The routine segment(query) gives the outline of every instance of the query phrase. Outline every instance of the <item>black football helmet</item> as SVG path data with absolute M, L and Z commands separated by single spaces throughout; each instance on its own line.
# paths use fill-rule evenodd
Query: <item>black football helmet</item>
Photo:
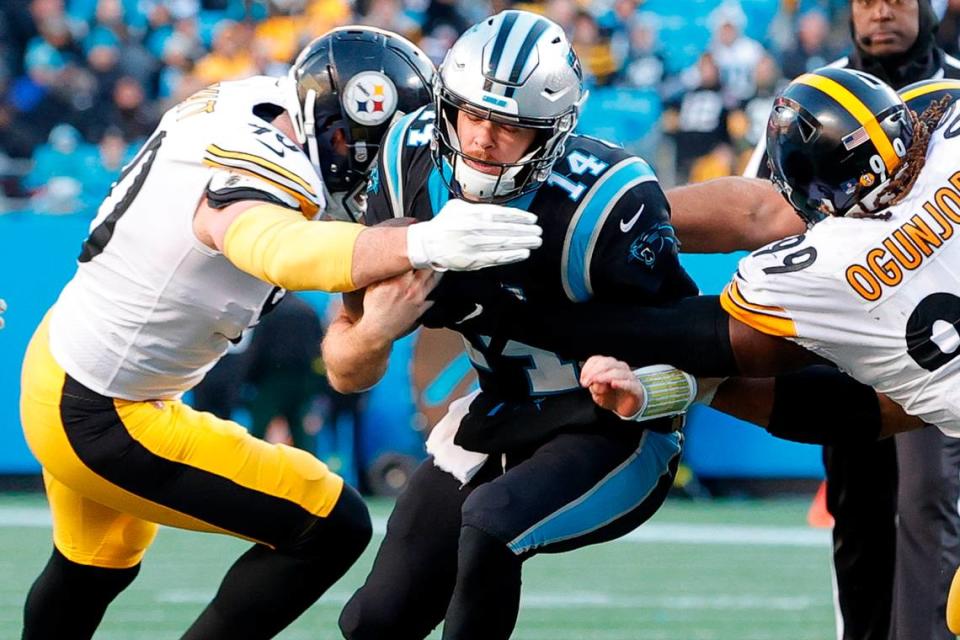
M 363 211 L 366 180 L 373 160 L 379 150 L 382 138 L 397 114 L 408 113 L 428 103 L 432 98 L 433 65 L 420 49 L 397 34 L 366 26 L 350 26 L 333 30 L 311 42 L 298 56 L 289 73 L 296 90 L 296 99 L 292 115 L 297 136 L 311 160 L 320 170 L 327 193 L 327 212 L 333 217 L 357 220 Z M 336 152 L 333 139 L 337 131 L 342 132 L 347 148 L 346 154 Z
M 894 90 L 873 76 L 856 70 L 826 67 L 800 76 L 788 85 L 775 100 L 767 128 L 768 161 L 772 180 L 809 227 L 827 216 L 870 215 L 880 210 L 888 203 L 880 195 L 900 167 L 913 138 L 913 123 L 907 107 Z
M 902 88 L 898 93 L 908 107 L 919 116 L 934 102 L 939 100 L 946 96 L 951 96 L 950 104 L 960 99 L 960 80 L 952 79 L 944 79 L 934 80 L 930 79 L 916 82 Z

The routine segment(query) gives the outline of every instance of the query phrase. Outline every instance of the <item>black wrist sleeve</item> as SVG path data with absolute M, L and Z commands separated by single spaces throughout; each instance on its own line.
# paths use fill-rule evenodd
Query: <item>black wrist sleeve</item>
M 775 381 L 774 402 L 767 430 L 775 436 L 792 441 L 815 444 L 861 444 L 877 441 L 881 428 L 881 417 L 879 403 L 876 393 L 871 387 L 861 384 L 833 367 L 825 365 L 816 365 L 788 374 L 777 376 Z

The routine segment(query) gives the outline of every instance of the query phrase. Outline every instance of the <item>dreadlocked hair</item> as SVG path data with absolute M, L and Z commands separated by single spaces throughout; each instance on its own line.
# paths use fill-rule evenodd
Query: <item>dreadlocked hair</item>
M 931 103 L 919 116 L 914 110 L 910 110 L 910 115 L 913 122 L 914 134 L 913 140 L 905 155 L 901 168 L 891 180 L 878 197 L 878 201 L 883 202 L 885 208 L 897 204 L 910 192 L 925 164 L 925 160 L 930 139 L 933 133 L 944 114 L 951 99 L 951 95 L 945 95 L 941 98 Z

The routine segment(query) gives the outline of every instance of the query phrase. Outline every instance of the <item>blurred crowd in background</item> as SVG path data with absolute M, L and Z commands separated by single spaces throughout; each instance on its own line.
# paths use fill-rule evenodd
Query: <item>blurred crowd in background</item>
M 551 0 L 517 4 L 506 0 L 269 0 L 7 0 L 0 9 L 0 211 L 28 211 L 92 216 L 114 178 L 167 108 L 209 83 L 257 74 L 282 74 L 303 44 L 332 27 L 358 22 L 398 32 L 415 41 L 437 64 L 461 31 L 485 16 L 510 7 L 539 11 L 566 28 L 581 58 L 592 93 L 579 127 L 583 132 L 613 140 L 653 162 L 666 185 L 739 172 L 762 132 L 772 97 L 787 79 L 841 57 L 849 46 L 848 3 L 844 0 Z M 947 53 L 958 51 L 960 0 L 949 0 L 939 36 Z
M 616 142 L 653 163 L 664 186 L 740 173 L 762 134 L 773 98 L 787 80 L 844 56 L 850 45 L 848 0 L 555 0 L 521 3 L 501 0 L 244 0 L 7 0 L 0 4 L 0 214 L 21 212 L 92 217 L 116 177 L 168 108 L 210 83 L 258 74 L 282 75 L 304 44 L 331 28 L 348 24 L 366 24 L 397 32 L 417 43 L 436 64 L 468 25 L 506 8 L 521 8 L 542 13 L 564 27 L 580 57 L 591 93 L 578 130 Z M 331 448 L 342 451 L 340 471 L 362 485 L 359 426 L 364 397 L 343 397 L 326 387 L 318 349 L 322 319 L 303 302 L 282 305 L 291 313 L 312 314 L 308 319 L 276 314 L 274 331 L 264 322 L 245 356 L 241 347 L 197 388 L 196 404 L 227 417 L 239 407 L 250 414 L 245 422 L 258 435 L 285 440 L 316 453 L 322 424 L 349 426 Z M 938 39 L 948 54 L 960 49 L 960 0 L 939 0 L 942 19 Z M 313 331 L 288 331 L 290 321 Z M 297 335 L 302 342 L 285 344 L 284 336 Z M 279 423 L 281 434 L 269 435 Z

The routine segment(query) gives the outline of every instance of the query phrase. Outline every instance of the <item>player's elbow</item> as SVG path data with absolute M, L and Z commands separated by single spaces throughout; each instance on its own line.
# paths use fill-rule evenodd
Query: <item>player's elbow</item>
M 369 389 L 377 383 L 382 378 L 383 372 L 378 370 L 374 371 L 369 370 L 363 371 L 337 371 L 334 369 L 327 369 L 328 381 L 331 387 L 339 393 L 344 394 L 360 393 Z
M 747 233 L 750 234 L 749 249 L 755 249 L 786 237 L 803 233 L 805 229 L 803 221 L 795 212 L 790 204 L 769 184 L 765 182 L 761 185 L 756 185 L 755 190 L 758 206 L 751 210 L 749 222 L 746 226 Z
M 336 335 L 328 335 L 322 346 L 322 350 L 328 382 L 333 389 L 341 394 L 359 393 L 372 387 L 382 378 L 385 372 L 387 362 L 369 358 L 360 353 L 353 350 L 350 344 L 338 341 Z
M 333 389 L 339 393 L 344 394 L 356 393 L 360 390 L 356 386 L 355 382 L 351 380 L 349 376 L 342 375 L 328 368 L 327 373 L 328 382 Z

